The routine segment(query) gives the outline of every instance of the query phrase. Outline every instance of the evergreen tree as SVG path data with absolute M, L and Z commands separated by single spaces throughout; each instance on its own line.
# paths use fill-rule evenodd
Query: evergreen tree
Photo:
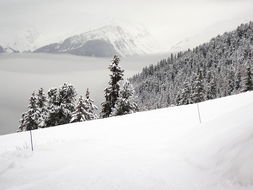
M 45 126 L 48 127 L 54 126 L 58 125 L 57 119 L 58 115 L 58 113 L 57 111 L 59 106 L 58 97 L 58 89 L 56 88 L 51 88 L 48 92 L 48 105 L 47 110 L 48 114 L 46 119 L 45 122 Z
M 37 102 L 36 102 L 39 112 L 39 127 L 44 128 L 45 126 L 45 119 L 46 121 L 48 111 L 47 110 L 47 98 L 44 92 L 44 89 L 42 88 L 40 88 L 37 94 Z
M 111 114 L 117 100 L 119 96 L 120 85 L 119 83 L 122 79 L 123 81 L 123 72 L 124 72 L 119 65 L 119 61 L 120 61 L 119 57 L 115 55 L 113 59 L 111 65 L 110 63 L 109 70 L 111 71 L 111 75 L 110 76 L 111 80 L 109 81 L 109 85 L 105 90 L 105 102 L 104 102 L 100 105 L 102 105 L 101 117 L 104 118 L 109 117 Z
M 139 110 L 137 105 L 133 100 L 134 91 L 132 85 L 128 82 L 130 81 L 126 81 L 123 86 L 119 93 L 119 97 L 116 102 L 115 104 L 115 108 L 113 110 L 112 115 L 123 115 L 133 113 Z
M 34 92 L 29 100 L 28 112 L 22 114 L 22 119 L 20 121 L 19 131 L 25 131 L 37 129 L 39 128 L 39 110 L 36 103 L 37 102 L 36 97 Z
M 26 113 L 23 113 L 20 120 L 19 121 L 20 124 L 18 128 L 17 132 L 20 132 L 25 131 L 26 127 L 25 129 L 26 125 L 25 127 L 26 115 Z
M 99 117 L 93 112 L 98 109 L 96 105 L 94 105 L 94 101 L 90 98 L 90 93 L 88 88 L 86 91 L 86 97 L 85 102 L 87 105 L 87 112 L 89 113 L 86 117 L 87 120 L 97 119 Z
M 191 100 L 191 91 L 190 86 L 188 82 L 185 82 L 183 88 L 179 93 L 177 96 L 177 105 L 184 105 L 192 103 Z
M 93 112 L 98 109 L 97 108 L 93 103 L 94 101 L 91 99 L 90 98 L 89 94 L 90 94 L 88 89 L 87 88 L 86 94 L 86 98 L 87 99 L 83 100 L 82 95 L 79 99 L 76 107 L 74 113 L 73 111 L 71 122 L 81 122 L 89 120 L 97 119 L 98 118 L 97 115 Z
M 191 99 L 193 103 L 196 103 L 201 102 L 205 100 L 205 93 L 204 89 L 203 82 L 202 72 L 199 70 L 198 69 L 197 75 L 194 80 L 192 86 L 192 92 Z
M 74 85 L 66 84 L 66 83 L 58 89 L 56 88 L 49 90 L 48 95 L 49 102 L 48 109 L 48 116 L 46 120 L 46 125 L 47 127 L 65 124 L 70 123 L 70 121 L 72 117 L 72 113 L 75 109 L 75 104 L 74 106 L 76 94 L 75 88 L 72 86 Z
M 227 84 L 228 82 L 227 86 L 227 90 L 226 95 L 231 95 L 235 88 L 235 79 L 234 81 L 235 77 L 235 76 L 233 72 L 229 72 L 228 77 Z
M 71 123 L 76 122 L 81 122 L 86 121 L 86 117 L 85 116 L 89 114 L 87 110 L 88 108 L 86 104 L 85 104 L 83 99 L 81 95 L 78 101 L 77 105 L 74 112 L 73 112 L 71 121 L 70 121 Z
M 252 74 L 251 71 L 250 67 L 248 66 L 243 73 L 242 80 L 242 87 L 241 92 L 245 92 L 248 91 L 253 90 L 253 86 L 251 74 Z
M 216 97 L 217 91 L 216 87 L 216 83 L 214 79 L 215 78 L 211 79 L 210 83 L 207 85 L 206 96 L 207 94 L 206 99 L 208 100 L 217 98 Z
M 238 90 L 241 88 L 241 71 L 240 70 L 236 72 L 235 79 L 235 90 L 239 91 Z

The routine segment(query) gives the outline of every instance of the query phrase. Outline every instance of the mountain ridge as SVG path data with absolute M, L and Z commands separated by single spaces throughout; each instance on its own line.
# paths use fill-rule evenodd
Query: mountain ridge
M 67 53 L 77 55 L 91 56 L 100 57 L 110 57 L 116 54 L 122 56 L 137 55 L 148 54 L 151 50 L 151 42 L 149 33 L 145 30 L 140 31 L 131 31 L 124 28 L 118 25 L 107 25 L 102 27 L 86 32 L 76 35 L 67 38 L 61 42 L 49 44 L 45 46 L 38 48 L 33 52 L 40 53 Z

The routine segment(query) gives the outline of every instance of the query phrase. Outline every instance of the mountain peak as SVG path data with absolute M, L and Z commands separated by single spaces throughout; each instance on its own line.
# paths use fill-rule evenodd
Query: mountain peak
M 59 53 L 66 53 L 78 55 L 92 56 L 101 57 L 109 57 L 115 54 L 122 56 L 135 55 L 147 54 L 151 52 L 152 42 L 151 38 L 148 32 L 144 29 L 131 27 L 127 28 L 117 25 L 108 25 L 89 31 L 76 35 L 70 37 L 59 43 L 49 44 L 34 51 L 36 52 Z

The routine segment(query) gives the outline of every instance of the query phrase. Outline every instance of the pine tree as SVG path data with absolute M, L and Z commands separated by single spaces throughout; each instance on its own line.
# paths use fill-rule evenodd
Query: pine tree
M 58 89 L 56 88 L 51 88 L 48 92 L 48 105 L 47 110 L 48 114 L 46 119 L 45 122 L 45 126 L 48 127 L 54 126 L 58 125 L 57 119 L 58 115 L 57 111 L 60 104 L 59 105 L 58 98 Z
M 110 93 L 108 88 L 107 88 L 103 91 L 105 91 L 105 101 L 100 105 L 102 105 L 102 109 L 100 115 L 102 118 L 105 118 L 110 116 L 112 110 L 111 105 L 111 103 L 109 97 Z
M 70 123 L 71 117 L 72 119 L 72 114 L 75 109 L 75 104 L 74 106 L 76 94 L 75 88 L 72 86 L 74 85 L 66 84 L 66 83 L 58 89 L 56 88 L 49 90 L 48 95 L 49 102 L 48 109 L 48 116 L 46 120 L 46 125 L 47 127 L 65 124 Z
M 89 113 L 86 117 L 87 120 L 91 120 L 96 119 L 99 117 L 93 112 L 98 109 L 96 105 L 94 105 L 94 101 L 90 98 L 90 93 L 88 88 L 86 91 L 86 97 L 85 102 L 87 105 L 87 112 Z
M 19 121 L 20 124 L 18 129 L 17 132 L 20 132 L 25 131 L 26 127 L 25 129 L 26 125 L 25 127 L 26 113 L 23 113 L 20 120 Z
M 191 100 L 191 91 L 189 83 L 186 81 L 184 84 L 183 88 L 179 93 L 176 100 L 178 106 L 179 105 L 186 105 L 192 103 Z
M 207 100 L 214 99 L 218 96 L 217 95 L 216 83 L 213 77 L 210 82 L 210 83 L 207 84 L 206 97 Z
M 197 74 L 193 82 L 192 89 L 192 94 L 191 99 L 193 103 L 196 103 L 201 102 L 205 100 L 205 93 L 203 84 L 203 80 L 202 73 L 199 69 L 197 73 Z
M 241 87 L 241 71 L 240 70 L 236 72 L 235 79 L 235 89 L 236 91 L 240 89 Z
M 97 108 L 93 103 L 94 102 L 89 96 L 89 91 L 87 88 L 86 94 L 86 98 L 87 99 L 83 100 L 82 95 L 79 99 L 76 107 L 74 113 L 73 111 L 71 122 L 81 122 L 89 120 L 97 119 L 98 118 L 96 114 L 93 112 L 98 109 Z
M 37 94 L 37 101 L 36 103 L 39 110 L 39 127 L 43 128 L 46 127 L 45 122 L 45 121 L 47 117 L 48 110 L 47 109 L 47 98 L 44 92 L 44 89 L 42 88 L 40 88 Z
M 19 131 L 25 131 L 37 129 L 39 128 L 39 110 L 36 103 L 37 101 L 35 94 L 34 92 L 29 100 L 28 112 L 22 114 L 22 119 L 20 121 Z
M 242 80 L 242 85 L 241 92 L 245 92 L 248 91 L 253 90 L 253 86 L 251 74 L 251 70 L 249 66 L 248 66 L 243 73 Z
M 112 74 L 110 76 L 111 80 L 109 81 L 109 85 L 105 90 L 105 102 L 104 102 L 100 105 L 102 105 L 101 117 L 104 118 L 109 117 L 111 114 L 117 100 L 119 96 L 120 85 L 119 83 L 122 79 L 123 81 L 123 72 L 124 72 L 119 65 L 119 61 L 120 61 L 119 57 L 115 55 L 113 59 L 111 65 L 110 63 L 109 70 L 110 70 Z
M 114 107 L 113 111 L 111 115 L 117 116 L 115 115 L 123 115 L 133 113 L 137 111 L 138 111 L 138 107 L 136 103 L 133 100 L 134 91 L 132 85 L 128 82 L 130 81 L 126 81 L 123 86 L 119 93 L 119 97 L 116 102 L 115 105 L 115 109 Z
M 85 115 L 86 115 L 90 114 L 87 111 L 87 105 L 85 104 L 83 99 L 81 95 L 78 101 L 77 105 L 74 112 L 72 113 L 72 117 L 70 122 L 72 123 L 77 122 L 81 122 L 86 121 Z

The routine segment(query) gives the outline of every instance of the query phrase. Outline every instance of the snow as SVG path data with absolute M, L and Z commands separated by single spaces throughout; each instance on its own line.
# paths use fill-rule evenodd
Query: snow
M 0 190 L 41 189 L 75 189 L 98 190 L 102 189 L 137 190 L 143 189 L 176 190 L 249 190 L 253 188 L 253 166 L 252 162 L 253 150 L 253 119 L 251 115 L 253 111 L 253 91 L 242 94 L 205 102 L 199 104 L 202 120 L 202 124 L 199 123 L 196 104 L 169 108 L 104 119 L 66 125 L 33 131 L 34 145 L 34 153 L 30 149 L 29 132 L 0 136 Z

